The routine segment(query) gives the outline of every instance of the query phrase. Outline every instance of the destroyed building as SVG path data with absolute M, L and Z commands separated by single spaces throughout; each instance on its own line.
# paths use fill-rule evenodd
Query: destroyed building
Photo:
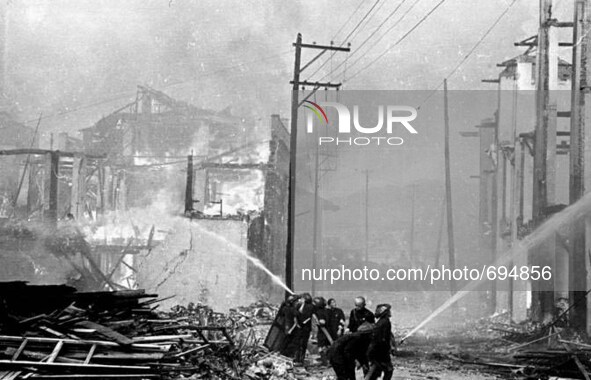
M 14 120 L 6 112 L 0 112 L 0 131 L 2 138 L 0 141 L 0 149 L 13 149 L 28 148 L 31 146 L 34 130 Z M 9 159 L 3 158 L 3 164 L 0 168 L 0 174 L 3 179 L 0 183 L 0 218 L 6 218 L 12 211 L 12 205 L 17 194 L 16 194 L 20 177 L 17 165 L 18 159 L 14 157 Z
M 140 86 L 136 101 L 103 118 L 92 127 L 82 130 L 85 153 L 108 156 L 99 174 L 101 184 L 94 210 L 105 217 L 102 227 L 93 236 L 107 244 L 120 243 L 131 236 L 147 236 L 152 230 L 152 238 L 162 243 L 146 254 L 136 256 L 138 286 L 167 295 L 176 295 L 177 302 L 218 299 L 222 308 L 256 296 L 278 299 L 282 294 L 246 258 L 247 254 L 259 260 L 273 273 L 283 273 L 285 269 L 287 190 L 289 150 L 289 135 L 280 117 L 275 114 L 267 125 L 258 125 L 228 113 L 204 110 L 174 99 L 159 91 Z M 154 212 L 160 213 L 160 220 L 154 220 Z M 198 279 L 193 275 L 198 268 L 201 274 Z M 136 220 L 130 224 L 125 214 Z
M 159 91 L 139 85 L 137 100 L 98 120 L 94 126 L 82 130 L 81 142 L 61 132 L 54 146 L 59 150 L 20 150 L 30 138 L 21 138 L 18 143 L 3 147 L 2 154 L 20 164 L 7 167 L 15 171 L 8 181 L 3 181 L 3 186 L 14 193 L 23 169 L 28 174 L 19 204 L 28 211 L 14 216 L 9 224 L 15 250 L 12 254 L 31 267 L 29 272 L 8 268 L 1 280 L 17 280 L 11 273 L 21 273 L 18 279 L 42 283 L 67 283 L 84 290 L 147 288 L 166 296 L 176 295 L 175 303 L 198 301 L 210 304 L 213 298 L 220 309 L 258 298 L 278 299 L 283 295 L 252 262 L 266 267 L 274 273 L 284 273 L 285 267 L 289 135 L 280 117 L 274 114 L 267 123 L 257 124 L 232 115 L 228 111 L 216 112 L 202 109 L 174 99 Z M 18 234 L 15 226 L 22 226 L 24 233 Z M 198 268 L 201 276 L 193 275 Z M 57 224 L 59 233 L 53 233 Z

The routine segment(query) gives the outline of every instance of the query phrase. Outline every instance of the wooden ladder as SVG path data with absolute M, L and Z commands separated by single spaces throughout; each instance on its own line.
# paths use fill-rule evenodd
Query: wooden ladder
M 12 337 L 0 337 L 0 344 L 7 342 L 11 342 L 15 343 L 22 339 L 18 347 L 9 360 L 0 360 L 0 380 L 8 380 L 34 378 L 38 375 L 28 370 L 30 368 L 43 368 L 48 369 L 53 368 L 57 369 L 67 367 L 73 370 L 79 369 L 86 373 L 88 378 L 96 377 L 113 378 L 143 378 L 156 377 L 150 372 L 150 367 L 144 366 L 111 365 L 90 363 L 100 342 L 73 342 L 69 339 L 42 338 Z M 56 362 L 59 357 L 60 353 L 66 344 L 72 344 L 88 346 L 88 352 L 85 356 L 84 362 L 80 359 L 62 358 Z M 45 345 L 47 350 L 52 349 L 49 354 L 36 352 L 24 353 L 27 345 L 32 342 Z M 97 370 L 105 373 L 93 375 L 83 369 L 88 369 Z M 78 375 L 62 374 L 64 375 L 58 375 L 65 379 L 78 377 Z M 25 359 L 20 359 L 25 353 L 29 356 Z M 129 372 L 137 374 L 126 374 Z

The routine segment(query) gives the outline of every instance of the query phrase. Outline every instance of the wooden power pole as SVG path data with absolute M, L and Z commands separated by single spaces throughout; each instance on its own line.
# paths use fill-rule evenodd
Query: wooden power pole
M 290 177 L 289 190 L 288 213 L 288 230 L 286 260 L 286 284 L 290 289 L 294 289 L 293 270 L 293 261 L 295 222 L 295 187 L 296 165 L 297 127 L 298 103 L 298 93 L 300 77 L 302 35 L 298 33 L 295 45 L 295 53 L 294 74 L 292 84 L 291 124 L 290 147 Z
M 365 170 L 365 263 L 368 264 L 369 260 L 369 170 Z
M 548 206 L 554 193 L 554 161 L 556 145 L 556 105 L 551 103 L 550 84 L 553 80 L 550 75 L 551 67 L 557 64 L 557 56 L 550 54 L 550 31 L 553 21 L 551 17 L 552 0 L 540 0 L 540 24 L 538 38 L 536 96 L 536 119 L 534 149 L 534 164 L 532 200 L 532 215 L 535 226 L 539 226 L 545 219 Z M 532 316 L 534 320 L 540 321 L 549 320 L 554 310 L 554 285 L 548 281 L 533 281 L 532 286 Z M 532 257 L 532 265 L 548 266 L 553 267 L 555 254 L 555 236 L 548 236 L 538 247 L 534 247 L 535 253 Z M 552 74 L 557 76 L 553 69 Z
M 410 228 L 409 247 L 409 253 L 412 258 L 414 256 L 415 246 L 414 238 L 415 234 L 415 195 L 416 185 L 417 184 L 413 183 L 412 188 L 411 209 L 411 224 Z
M 448 247 L 449 257 L 449 262 L 450 270 L 453 272 L 455 268 L 455 248 L 454 239 L 452 202 L 451 181 L 450 158 L 449 133 L 449 114 L 448 95 L 447 78 L 444 81 L 444 117 L 445 131 L 444 135 L 445 141 L 444 147 L 445 165 L 445 184 L 446 202 L 447 224 Z M 452 295 L 456 293 L 456 285 L 452 275 L 450 282 L 450 291 Z
M 319 185 L 320 175 L 319 148 L 319 144 L 316 144 L 315 157 L 315 169 L 314 186 L 314 190 L 313 223 L 313 248 L 312 265 L 313 269 L 317 269 L 318 257 L 318 242 L 319 214 L 318 210 L 319 200 Z M 311 292 L 313 296 L 315 296 L 316 290 L 316 280 L 312 277 L 312 283 Z
M 591 97 L 589 75 L 591 75 L 591 43 L 589 34 L 591 30 L 591 3 L 587 0 L 577 0 L 575 4 L 573 28 L 572 76 L 570 142 L 570 161 L 569 204 L 576 203 L 591 186 L 591 161 L 591 144 L 588 137 L 591 133 Z M 589 271 L 588 253 L 591 248 L 591 237 L 589 233 L 591 226 L 587 217 L 575 223 L 573 230 L 572 248 L 570 258 L 570 275 L 569 286 L 571 291 L 569 296 L 573 309 L 571 316 L 571 324 L 575 327 L 591 333 L 591 318 L 586 317 L 591 309 L 591 301 L 588 297 L 586 290 L 591 288 L 586 277 Z
M 350 48 L 320 45 L 314 44 L 306 44 L 302 43 L 302 35 L 298 33 L 296 41 L 293 45 L 295 49 L 294 76 L 291 82 L 292 86 L 291 119 L 290 140 L 290 172 L 288 211 L 288 230 L 286 256 L 286 270 L 285 277 L 287 286 L 291 289 L 294 289 L 294 279 L 293 275 L 294 267 L 295 239 L 295 221 L 296 181 L 297 138 L 298 110 L 300 106 L 311 94 L 300 103 L 298 92 L 301 86 L 309 86 L 314 88 L 314 92 L 319 88 L 339 88 L 341 84 L 314 82 L 300 80 L 300 74 L 328 50 L 337 51 L 349 52 Z M 302 48 L 322 50 L 315 57 L 302 67 L 301 62 Z

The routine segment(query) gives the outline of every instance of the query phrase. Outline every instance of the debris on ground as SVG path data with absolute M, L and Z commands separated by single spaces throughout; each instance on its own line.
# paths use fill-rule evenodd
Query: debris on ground
M 79 292 L 68 286 L 32 286 L 22 282 L 0 283 L 0 379 L 132 378 L 139 379 L 161 378 L 176 379 L 267 379 L 290 378 L 293 366 L 283 358 L 271 355 L 259 344 L 261 340 L 252 329 L 259 323 L 265 323 L 273 317 L 276 310 L 274 306 L 262 303 L 234 310 L 226 315 L 214 312 L 206 306 L 190 304 L 186 307 L 177 307 L 169 312 L 158 312 L 158 296 L 141 290 L 131 290 L 107 292 Z
M 23 282 L 0 283 L 0 379 L 113 379 L 118 378 L 141 379 L 196 379 L 263 380 L 330 379 L 335 377 L 331 369 L 313 362 L 315 356 L 311 350 L 305 367 L 296 367 L 291 359 L 269 351 L 264 346 L 265 335 L 277 314 L 277 306 L 262 302 L 220 313 L 203 304 L 178 305 L 168 311 L 159 310 L 160 297 L 141 290 L 129 290 L 105 292 L 79 292 L 68 286 L 33 286 Z M 394 356 L 395 373 L 404 373 L 409 379 L 430 378 L 449 378 L 449 374 L 462 375 L 454 378 L 503 378 L 520 379 L 559 378 L 588 379 L 591 371 L 591 345 L 571 328 L 554 324 L 514 324 L 502 313 L 487 318 L 466 322 L 452 331 L 437 330 L 411 336 Z
M 524 379 L 546 379 L 550 377 L 565 379 L 591 379 L 591 347 L 576 330 L 567 326 L 559 327 L 553 322 L 543 324 L 528 322 L 517 324 L 513 323 L 503 314 L 496 314 L 490 317 L 463 323 L 460 328 L 425 332 L 409 338 L 397 356 L 421 357 L 427 360 L 447 363 L 447 368 L 454 371 L 463 370 L 467 371 L 472 370 L 493 375 L 497 378 Z

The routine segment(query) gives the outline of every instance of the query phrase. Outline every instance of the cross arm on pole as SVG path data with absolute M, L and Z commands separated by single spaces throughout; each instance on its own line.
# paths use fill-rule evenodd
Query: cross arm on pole
M 342 83 L 320 82 L 319 82 L 299 81 L 301 82 L 297 82 L 297 85 L 306 86 L 320 87 L 331 88 L 336 88 L 341 87 Z M 296 83 L 294 81 L 290 81 L 291 85 L 292 84 Z
M 339 51 L 350 52 L 350 48 L 348 47 L 339 47 L 323 45 L 311 44 L 301 44 L 299 45 L 303 48 L 320 49 L 326 50 Z M 292 46 L 296 46 L 295 42 Z

